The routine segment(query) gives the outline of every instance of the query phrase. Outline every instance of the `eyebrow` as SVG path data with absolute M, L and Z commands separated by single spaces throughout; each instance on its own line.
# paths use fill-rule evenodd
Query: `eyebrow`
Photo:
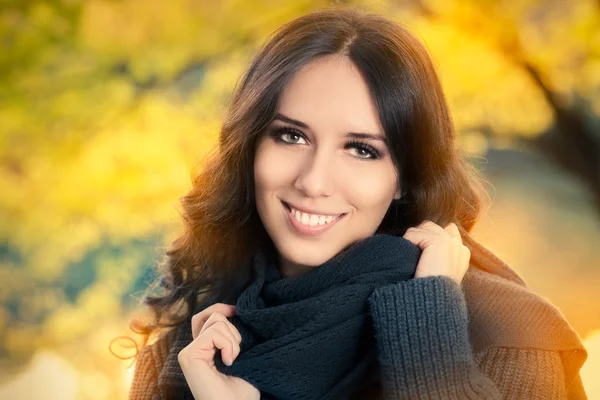
M 345 135 L 348 137 L 358 139 L 369 139 L 381 141 L 387 145 L 387 140 L 384 136 L 377 134 L 361 132 L 349 132 Z M 306 129 L 310 130 L 310 127 L 306 124 L 300 121 L 291 118 L 284 115 L 278 112 L 272 120 L 278 120 Z

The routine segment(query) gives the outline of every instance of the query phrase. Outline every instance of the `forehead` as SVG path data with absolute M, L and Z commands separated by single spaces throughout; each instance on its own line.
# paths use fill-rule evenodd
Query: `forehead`
M 346 57 L 336 55 L 318 59 L 302 67 L 292 78 L 284 90 L 279 100 L 278 111 L 292 118 L 300 120 L 311 126 L 327 129 L 378 132 L 383 133 L 375 104 L 371 96 L 368 85 L 355 65 Z

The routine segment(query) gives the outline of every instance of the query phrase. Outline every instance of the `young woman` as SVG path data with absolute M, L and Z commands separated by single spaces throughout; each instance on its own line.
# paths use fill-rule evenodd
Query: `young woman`
M 516 273 L 467 234 L 482 213 L 485 196 L 474 172 L 461 155 L 442 89 L 425 47 L 401 26 L 383 17 L 344 8 L 308 14 L 281 27 L 259 51 L 235 92 L 223 126 L 216 154 L 196 178 L 189 194 L 183 198 L 184 233 L 173 243 L 162 266 L 161 295 L 147 295 L 146 302 L 154 312 L 155 322 L 145 325 L 134 321 L 134 329 L 145 335 L 166 330 L 138 353 L 130 399 L 399 399 L 577 399 L 586 398 L 578 372 L 587 355 L 578 337 L 557 309 L 527 289 Z

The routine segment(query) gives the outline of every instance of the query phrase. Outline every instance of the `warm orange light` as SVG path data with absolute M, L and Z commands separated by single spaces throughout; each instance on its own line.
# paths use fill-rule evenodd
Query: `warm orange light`
M 597 378 L 600 377 L 600 330 L 596 330 L 589 335 L 584 341 L 584 345 L 588 352 L 588 358 L 582 368 L 581 373 L 583 384 L 589 399 L 600 399 L 600 380 Z

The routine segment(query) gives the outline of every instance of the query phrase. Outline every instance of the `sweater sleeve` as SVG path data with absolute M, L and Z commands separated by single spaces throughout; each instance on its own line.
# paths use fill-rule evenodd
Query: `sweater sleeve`
M 139 353 L 134 368 L 133 377 L 129 391 L 129 400 L 152 400 L 160 398 L 158 390 L 158 376 L 159 372 L 151 350 L 150 346 L 144 346 Z
M 384 393 L 387 399 L 503 399 L 566 399 L 562 366 L 559 354 L 551 351 L 505 348 L 488 350 L 477 356 L 473 353 L 469 339 L 466 303 L 459 285 L 449 277 L 438 276 L 414 279 L 376 289 L 369 300 L 377 341 Z
M 166 398 L 166 394 L 161 391 L 158 383 L 160 371 L 163 366 L 168 350 L 167 338 L 165 337 L 153 344 L 144 346 L 139 352 L 135 363 L 133 377 L 129 391 L 129 400 L 158 400 Z

